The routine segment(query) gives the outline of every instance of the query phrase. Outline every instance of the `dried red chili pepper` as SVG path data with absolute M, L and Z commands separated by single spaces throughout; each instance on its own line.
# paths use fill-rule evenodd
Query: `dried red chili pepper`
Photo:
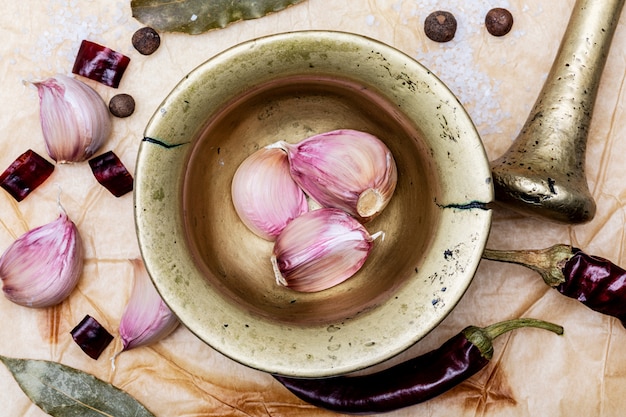
M 338 412 L 353 414 L 368 414 L 392 411 L 426 401 L 449 390 L 476 373 L 488 364 L 493 355 L 493 339 L 511 330 L 523 327 L 534 327 L 546 329 L 560 335 L 564 332 L 562 326 L 535 319 L 521 318 L 497 323 L 484 328 L 469 326 L 435 350 L 382 371 L 367 375 L 355 376 L 344 376 L 316 379 L 305 379 L 274 375 L 276 379 L 299 398 L 318 407 Z
M 109 48 L 87 40 L 83 40 L 75 59 L 72 71 L 75 74 L 80 75 L 101 83 L 109 87 L 118 88 L 123 74 L 130 62 L 130 58 L 120 53 Z
M 483 254 L 483 258 L 498 261 L 518 264 L 529 268 L 539 273 L 546 283 L 564 295 L 577 300 L 593 310 L 619 319 L 626 328 L 626 270 L 601 257 L 586 254 L 581 250 L 565 244 L 558 244 L 549 248 L 538 250 L 527 250 L 511 251 L 486 249 Z
M 4 188 L 17 202 L 21 201 L 46 180 L 52 173 L 55 166 L 31 149 L 29 149 L 19 156 L 0 176 L 0 187 Z
M 112 193 L 115 197 L 120 197 L 133 190 L 133 178 L 117 155 L 112 151 L 108 151 L 89 160 L 88 162 L 97 181 Z
M 98 359 L 101 354 L 111 342 L 113 340 L 113 336 L 95 319 L 89 315 L 86 315 L 79 324 L 74 327 L 70 332 L 73 339 L 85 353 L 93 359 Z

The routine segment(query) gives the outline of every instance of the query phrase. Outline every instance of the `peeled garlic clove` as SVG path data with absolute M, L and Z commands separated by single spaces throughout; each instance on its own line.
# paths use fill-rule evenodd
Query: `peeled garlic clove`
M 235 172 L 231 186 L 232 200 L 236 211 L 242 221 L 252 232 L 269 241 L 274 241 L 278 235 L 291 220 L 308 211 L 307 199 L 304 193 L 293 180 L 289 172 L 289 162 L 285 152 L 277 148 L 262 148 L 245 159 Z
M 10 245 L 0 258 L 0 278 L 3 282 L 3 290 L 6 297 L 11 301 L 20 305 L 30 307 L 48 307 L 58 304 L 67 298 L 78 283 L 83 267 L 83 248 L 81 239 L 76 226 L 68 217 L 66 213 L 62 212 L 56 221 L 33 229 L 21 236 Z
M 58 75 L 40 82 L 33 83 L 37 88 L 40 100 L 40 119 L 47 152 L 52 159 L 59 163 L 80 162 L 89 158 L 100 148 L 111 133 L 111 122 L 108 108 L 98 93 L 86 84 L 76 79 L 63 75 Z
M 363 222 L 367 222 L 375 217 L 386 207 L 392 196 L 397 182 L 397 168 L 392 153 L 381 140 L 371 134 L 355 130 L 343 129 L 312 136 L 296 144 L 281 142 L 271 145 L 283 148 L 288 154 L 292 176 L 297 184 L 314 200 L 322 206 L 342 209 Z
M 129 301 L 122 316 L 119 327 L 119 332 L 123 345 L 123 352 L 141 346 L 146 346 L 161 340 L 173 332 L 179 326 L 179 321 L 163 300 L 155 288 L 142 261 L 135 258 L 132 262 L 134 277 L 134 282 Z
M 361 223 L 340 209 L 324 208 L 308 212 L 293 220 L 278 237 L 275 243 L 271 259 L 277 283 L 301 292 L 317 292 L 339 284 L 352 276 L 363 266 L 372 248 L 374 239 L 382 233 L 380 232 L 371 236 Z

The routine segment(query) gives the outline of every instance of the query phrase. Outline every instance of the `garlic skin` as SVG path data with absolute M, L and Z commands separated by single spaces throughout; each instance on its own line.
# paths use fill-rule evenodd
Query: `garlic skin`
M 293 219 L 308 211 L 307 199 L 304 193 L 293 180 L 289 171 L 289 163 L 287 155 L 283 150 L 276 148 L 261 148 L 246 158 L 236 170 L 231 186 L 231 192 L 233 204 L 238 215 L 244 224 L 255 234 L 268 241 L 274 241 L 287 224 Z
M 0 277 L 3 283 L 3 291 L 6 298 L 15 303 L 23 306 L 36 308 L 49 307 L 60 303 L 68 297 L 77 284 L 82 273 L 84 260 L 84 251 L 81 238 L 75 225 L 68 217 L 66 213 L 62 212 L 57 220 L 33 229 L 22 235 L 7 248 L 0 258 Z
M 387 206 L 395 190 L 397 179 L 397 169 L 395 161 L 390 151 L 382 141 L 369 133 L 348 129 L 342 129 L 312 136 L 296 144 L 292 144 L 282 141 L 272 145 L 284 149 L 288 154 L 291 174 L 294 180 L 305 192 L 308 196 L 324 207 L 331 207 L 343 209 L 363 223 L 372 220 Z
M 374 241 L 382 232 L 370 235 L 363 225 L 354 218 L 340 209 L 330 208 L 321 208 L 302 215 L 287 225 L 275 242 L 271 261 L 277 283 L 299 292 L 315 292 L 325 290 L 342 282 L 354 275 L 364 264 L 373 246 Z
M 63 75 L 59 75 L 42 81 L 33 83 L 37 88 L 40 101 L 40 119 L 47 152 L 52 159 L 59 163 L 81 162 L 92 156 L 104 143 L 111 133 L 112 128 L 110 115 L 106 105 L 98 93 L 82 81 Z
M 179 320 L 164 302 L 154 286 L 142 261 L 137 258 L 131 261 L 133 267 L 134 281 L 129 300 L 121 319 L 119 327 L 119 332 L 123 345 L 123 351 L 155 343 L 171 334 L 179 326 Z

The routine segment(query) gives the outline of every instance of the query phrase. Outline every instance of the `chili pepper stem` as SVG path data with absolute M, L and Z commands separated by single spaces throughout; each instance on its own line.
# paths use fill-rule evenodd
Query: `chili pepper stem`
M 482 256 L 484 259 L 521 265 L 533 270 L 541 275 L 546 284 L 550 286 L 555 287 L 567 281 L 562 270 L 565 264 L 573 255 L 575 250 L 572 246 L 563 244 L 557 244 L 549 248 L 537 250 L 505 250 L 485 249 Z
M 492 324 L 486 327 L 482 328 L 474 326 L 470 326 L 463 330 L 463 333 L 467 339 L 479 349 L 483 357 L 489 360 L 493 357 L 493 340 L 503 334 L 513 330 L 525 327 L 531 327 L 543 329 L 550 331 L 558 335 L 562 335 L 564 331 L 562 326 L 552 323 L 536 319 L 528 318 L 518 318 Z

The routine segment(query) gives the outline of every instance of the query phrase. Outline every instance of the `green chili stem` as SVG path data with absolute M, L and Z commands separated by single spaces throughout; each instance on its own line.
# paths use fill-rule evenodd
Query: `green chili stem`
M 550 331 L 558 335 L 562 335 L 564 331 L 563 327 L 559 325 L 541 320 L 529 318 L 517 318 L 493 324 L 483 328 L 471 326 L 462 331 L 468 340 L 479 349 L 483 357 L 489 360 L 493 357 L 493 340 L 503 334 L 513 330 L 525 327 L 531 327 L 543 329 Z
M 564 331 L 562 326 L 549 322 L 541 320 L 529 318 L 520 318 L 516 319 L 513 319 L 497 323 L 487 326 L 482 329 L 488 337 L 492 340 L 503 334 L 516 329 L 524 327 L 530 327 L 544 329 L 552 332 L 558 335 L 562 335 Z
M 484 259 L 521 265 L 526 267 L 540 274 L 547 284 L 554 287 L 559 285 L 566 281 L 565 277 L 562 270 L 566 262 L 573 256 L 574 250 L 570 245 L 558 244 L 548 248 L 539 250 L 505 250 L 485 249 L 482 256 Z

